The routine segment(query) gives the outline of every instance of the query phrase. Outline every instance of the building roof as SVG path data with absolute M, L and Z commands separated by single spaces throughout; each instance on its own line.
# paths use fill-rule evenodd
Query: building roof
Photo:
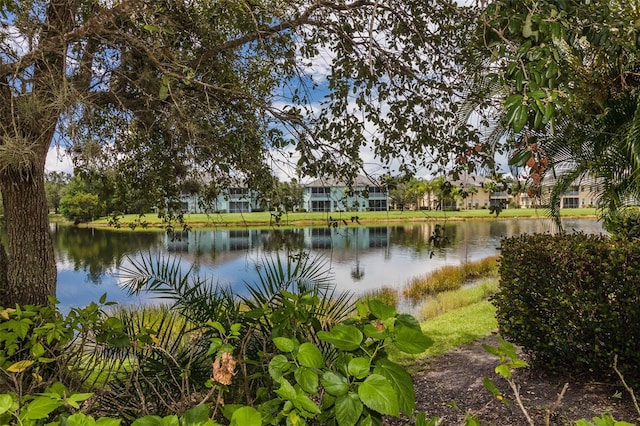
M 370 186 L 379 186 L 379 183 L 371 178 L 362 175 L 358 175 L 351 184 L 351 185 L 343 180 L 341 180 L 331 177 L 320 178 L 306 184 L 304 184 L 304 187 L 346 187 L 351 186 L 355 187 Z

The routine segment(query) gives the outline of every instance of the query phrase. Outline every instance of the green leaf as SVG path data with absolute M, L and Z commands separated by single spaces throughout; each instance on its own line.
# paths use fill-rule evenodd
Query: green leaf
M 320 408 L 307 396 L 302 389 L 298 389 L 296 397 L 293 401 L 294 405 L 300 409 L 304 410 L 310 413 L 320 414 Z
M 226 330 L 225 329 L 220 322 L 216 321 L 211 321 L 207 322 L 207 324 L 208 326 L 213 328 L 219 332 L 222 335 L 226 334 Z
M 355 425 L 362 414 L 363 410 L 363 405 L 357 394 L 351 392 L 346 395 L 339 396 L 335 402 L 335 413 L 337 422 L 339 426 L 350 426 Z
M 372 299 L 368 301 L 368 305 L 371 312 L 375 317 L 381 320 L 384 320 L 395 317 L 396 313 L 397 313 L 395 307 L 386 304 L 376 299 Z
M 322 385 L 325 389 L 328 394 L 335 396 L 345 395 L 348 392 L 349 386 L 347 379 L 345 377 L 338 374 L 330 371 L 326 371 L 322 376 L 320 381 Z
M 397 395 L 389 381 L 384 376 L 377 374 L 371 374 L 358 388 L 358 395 L 365 406 L 373 410 L 382 414 L 398 417 L 400 413 Z
M 103 417 L 96 420 L 95 426 L 119 426 L 121 422 L 121 419 L 110 418 L 106 417 Z
M 374 374 L 378 374 L 386 378 L 393 387 L 398 397 L 399 408 L 410 417 L 415 409 L 415 391 L 411 377 L 403 367 L 387 359 L 383 358 L 377 362 L 374 370 Z
M 527 123 L 529 111 L 528 109 L 528 105 L 522 104 L 515 108 L 514 116 L 513 120 L 511 124 L 514 132 L 517 133 L 521 131 Z
M 275 356 L 270 362 L 268 368 L 270 376 L 275 380 L 278 381 L 283 375 L 286 372 L 290 369 L 291 365 L 289 361 L 285 356 L 280 354 Z
M 348 365 L 348 371 L 350 375 L 358 379 L 363 379 L 369 374 L 370 370 L 370 359 L 362 357 L 358 357 L 351 360 Z
M 29 403 L 26 409 L 26 418 L 31 420 L 35 420 L 47 418 L 51 412 L 63 405 L 61 401 L 55 400 L 47 396 L 41 396 L 36 398 Z
M 319 380 L 318 373 L 310 368 L 300 367 L 294 371 L 294 377 L 296 381 L 304 391 L 315 395 L 318 391 Z
M 320 340 L 333 344 L 336 348 L 347 351 L 352 351 L 358 348 L 363 338 L 362 332 L 354 326 L 341 324 L 334 326 L 330 332 L 322 331 L 318 332 L 317 335 Z
M 381 340 L 389 336 L 389 332 L 387 328 L 382 328 L 382 330 L 380 330 L 376 327 L 371 324 L 365 324 L 363 328 L 363 333 L 364 331 L 365 336 L 375 339 Z
M 284 378 L 280 378 L 279 382 L 281 386 L 274 392 L 277 394 L 283 398 L 283 399 L 288 400 L 293 402 L 297 398 L 297 393 L 295 389 L 289 382 L 289 381 Z
M 402 326 L 396 328 L 394 343 L 397 348 L 405 353 L 414 354 L 419 354 L 423 352 L 433 344 L 433 340 L 427 336 L 423 334 L 421 330 L 417 330 L 409 327 Z
M 141 418 L 135 420 L 132 424 L 132 426 L 165 426 L 161 417 L 156 415 L 148 415 Z
M 318 347 L 314 344 L 307 342 L 300 345 L 296 358 L 300 364 L 306 367 L 315 368 L 322 368 L 324 365 L 324 360 L 321 352 Z
M 275 345 L 278 349 L 279 350 L 283 352 L 288 353 L 293 351 L 295 347 L 294 341 L 290 339 L 285 337 L 275 337 L 273 340 Z
M 209 421 L 210 411 L 209 406 L 202 404 L 192 408 L 188 410 L 183 414 L 181 419 L 181 423 L 191 425 L 203 424 Z
M 31 356 L 37 359 L 37 358 L 41 357 L 45 354 L 45 350 L 42 344 L 38 343 L 36 343 L 32 346 L 31 351 Z
M 511 377 L 511 371 L 509 367 L 505 364 L 501 364 L 497 366 L 496 365 L 495 372 L 498 374 L 507 379 Z
M 234 411 L 232 416 L 230 426 L 262 426 L 262 417 L 260 413 L 255 409 L 251 407 L 243 407 Z
M 27 319 L 28 318 L 24 318 L 19 321 L 11 321 L 14 332 L 22 339 L 26 338 L 26 336 L 28 333 L 30 329 L 31 324 L 32 324 L 31 320 Z
M 78 409 L 79 407 L 78 401 L 79 402 L 81 402 L 86 400 L 90 398 L 93 394 L 94 393 L 76 393 L 67 397 L 65 401 L 71 406 L 74 408 Z
M 0 414 L 2 414 L 10 410 L 13 404 L 13 399 L 11 395 L 4 393 L 6 394 L 0 394 Z
M 96 424 L 95 419 L 86 415 L 83 413 L 77 413 L 70 416 L 66 419 L 66 424 L 70 426 L 93 426 Z
M 508 165 L 511 166 L 520 167 L 524 166 L 529 159 L 532 155 L 531 151 L 527 149 L 523 149 L 514 154 L 508 161 Z
M 495 396 L 501 396 L 502 392 L 497 388 L 495 384 L 490 378 L 484 376 L 483 380 L 483 384 L 486 389 Z

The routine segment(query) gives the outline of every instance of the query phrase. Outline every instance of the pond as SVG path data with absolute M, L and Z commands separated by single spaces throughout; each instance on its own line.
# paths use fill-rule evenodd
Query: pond
M 267 258 L 306 251 L 312 256 L 321 255 L 330 265 L 336 288 L 360 294 L 385 287 L 402 288 L 412 277 L 426 273 L 445 265 L 454 265 L 476 260 L 499 253 L 500 240 L 504 237 L 529 233 L 543 233 L 552 231 L 553 225 L 548 218 L 533 219 L 501 219 L 462 221 L 448 221 L 444 226 L 447 244 L 439 249 L 430 244 L 430 238 L 442 222 L 377 225 L 373 226 L 311 227 L 292 229 L 242 229 L 194 230 L 173 241 L 165 233 L 156 231 L 134 232 L 80 228 L 51 224 L 58 269 L 58 295 L 63 310 L 73 306 L 84 306 L 107 292 L 109 300 L 125 304 L 139 304 L 150 303 L 150 296 L 130 297 L 119 281 L 118 272 L 132 260 L 145 256 L 176 256 L 186 270 L 191 266 L 200 276 L 208 277 L 241 293 L 247 283 L 255 282 L 257 276 L 256 265 Z M 601 224 L 593 219 L 568 219 L 563 222 L 568 232 L 603 233 Z

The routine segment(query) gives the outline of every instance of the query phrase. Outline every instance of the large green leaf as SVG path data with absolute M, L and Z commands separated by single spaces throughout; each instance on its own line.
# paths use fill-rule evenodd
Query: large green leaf
M 299 386 L 305 391 L 309 393 L 316 394 L 318 391 L 319 380 L 318 373 L 310 368 L 301 367 L 296 369 L 294 373 L 294 377 Z
M 83 413 L 78 413 L 68 417 L 65 422 L 69 426 L 95 426 L 95 419 L 88 416 Z
M 394 388 L 398 397 L 399 406 L 402 411 L 409 416 L 411 416 L 415 408 L 415 390 L 410 376 L 406 370 L 401 366 L 387 359 L 381 359 L 376 364 L 374 370 L 374 374 L 379 374 L 385 377 L 391 384 Z
M 335 415 L 339 426 L 352 426 L 356 424 L 362 413 L 364 407 L 357 394 L 350 392 L 350 393 L 337 397 L 335 404 Z
M 288 380 L 284 378 L 280 378 L 279 382 L 280 386 L 275 392 L 281 397 L 286 400 L 294 402 L 297 396 L 297 393 L 294 387 L 290 384 Z
M 386 304 L 376 299 L 372 299 L 368 301 L 368 305 L 371 312 L 375 317 L 381 320 L 385 320 L 391 318 L 392 318 L 396 315 L 396 311 L 395 307 Z
M 397 348 L 402 351 L 411 354 L 419 354 L 423 352 L 433 344 L 433 340 L 427 336 L 423 334 L 421 330 L 417 330 L 409 327 L 402 326 L 396 328 L 396 333 L 394 341 Z
M 98 426 L 119 426 L 121 422 L 121 419 L 117 419 L 105 417 L 103 417 L 96 420 L 95 425 Z
M 354 326 L 341 324 L 332 328 L 330 332 L 322 331 L 318 332 L 317 335 L 320 340 L 333 344 L 336 348 L 347 351 L 352 351 L 358 348 L 363 338 L 362 332 Z
M 322 368 L 324 365 L 324 360 L 321 352 L 318 347 L 314 344 L 306 342 L 300 345 L 299 349 L 296 355 L 297 361 L 302 365 L 306 367 L 315 368 Z
M 351 360 L 348 365 L 348 371 L 350 375 L 358 379 L 363 379 L 369 374 L 370 370 L 370 359 L 362 357 L 358 357 Z
M 181 422 L 184 424 L 193 425 L 197 425 L 204 424 L 209 421 L 210 413 L 210 408 L 206 405 L 202 404 L 188 410 L 182 415 Z
M 260 413 L 255 409 L 251 407 L 243 407 L 234 411 L 232 416 L 230 426 L 262 426 L 262 417 Z
M 285 337 L 275 337 L 273 340 L 276 347 L 281 351 L 286 353 L 291 352 L 294 350 L 295 346 L 294 341 L 290 339 Z
M 273 357 L 269 364 L 268 368 L 270 376 L 276 381 L 280 379 L 283 375 L 286 372 L 290 369 L 291 365 L 289 361 L 285 356 L 280 354 Z
M 35 420 L 47 418 L 49 414 L 62 405 L 62 401 L 55 400 L 47 396 L 41 396 L 36 398 L 29 403 L 26 409 L 26 418 L 31 420 Z
M 164 424 L 163 420 L 160 416 L 154 415 L 148 415 L 141 418 L 136 419 L 132 424 L 132 426 L 164 426 Z
M 10 410 L 13 404 L 13 398 L 8 394 L 0 394 L 0 414 L 2 414 Z
M 377 374 L 371 374 L 358 388 L 358 395 L 365 406 L 382 414 L 394 416 L 398 417 L 400 413 L 399 409 L 398 398 L 394 389 L 390 382 L 384 376 Z
M 322 375 L 321 380 L 321 384 L 325 389 L 327 393 L 334 396 L 338 396 L 346 394 L 348 392 L 349 386 L 347 379 L 343 376 L 333 372 L 327 371 Z
M 296 407 L 310 413 L 318 414 L 321 412 L 319 407 L 306 395 L 302 389 L 297 389 L 296 392 L 297 394 L 295 399 L 293 399 L 293 402 Z

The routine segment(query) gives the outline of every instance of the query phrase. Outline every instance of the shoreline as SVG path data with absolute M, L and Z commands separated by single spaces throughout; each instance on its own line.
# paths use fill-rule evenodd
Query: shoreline
M 274 221 L 270 212 L 207 214 L 184 214 L 184 221 L 190 228 L 202 230 L 227 229 L 245 229 L 249 227 L 259 229 L 289 229 L 303 227 L 350 226 L 354 227 L 390 224 L 408 223 L 476 221 L 515 220 L 552 220 L 545 209 L 506 209 L 498 216 L 489 213 L 489 209 L 440 212 L 442 211 L 342 212 L 295 212 L 281 218 L 279 222 Z M 109 224 L 107 218 L 75 225 L 79 227 L 89 228 L 110 229 L 116 231 L 165 231 L 168 224 L 154 213 L 141 216 L 132 214 L 121 216 L 118 227 Z M 595 209 L 588 209 L 574 209 L 561 211 L 561 219 L 575 219 L 579 218 L 598 219 Z M 57 223 L 65 226 L 75 226 L 70 222 L 58 215 L 50 216 L 50 223 Z M 170 223 L 178 230 L 183 226 L 175 220 Z

